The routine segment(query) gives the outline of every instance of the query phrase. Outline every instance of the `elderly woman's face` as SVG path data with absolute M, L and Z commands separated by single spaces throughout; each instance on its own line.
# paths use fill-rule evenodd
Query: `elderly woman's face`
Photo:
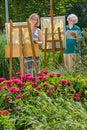
M 70 18 L 68 20 L 69 25 L 70 24 L 74 24 L 75 22 L 75 20 Z

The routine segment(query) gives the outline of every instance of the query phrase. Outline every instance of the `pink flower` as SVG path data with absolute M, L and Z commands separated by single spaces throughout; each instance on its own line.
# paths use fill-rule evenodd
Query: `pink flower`
M 32 82 L 32 87 L 36 88 L 35 87 L 37 86 L 37 82 Z
M 58 73 L 55 75 L 58 77 L 62 76 L 62 74 Z
M 3 115 L 6 115 L 10 112 L 7 110 L 2 110 L 0 113 Z
M 50 89 L 55 89 L 55 86 L 52 86 L 51 84 Z
M 6 78 L 0 78 L 0 83 L 6 80 Z
M 42 86 L 38 86 L 36 87 L 38 90 L 42 90 Z
M 6 90 L 10 88 L 8 85 L 5 85 L 4 88 Z
M 66 85 L 67 81 L 64 79 L 62 79 L 62 80 L 57 83 L 60 84 Z
M 16 88 L 15 91 L 17 93 L 21 92 L 21 89 L 20 88 Z
M 81 94 L 77 93 L 73 96 L 74 101 L 75 100 L 78 100 L 79 101 L 81 97 Z
M 19 94 L 15 97 L 19 99 L 23 98 L 22 94 Z
M 44 73 L 38 72 L 38 76 L 44 76 Z
M 66 85 L 70 86 L 72 83 L 73 82 L 68 81 L 67 80 Z
M 22 87 L 25 85 L 20 79 L 13 79 L 13 82 L 19 86 Z
M 47 81 L 48 79 L 46 77 L 42 77 L 42 81 Z
M 43 86 L 47 87 L 50 86 L 46 83 L 45 82 Z
M 23 79 L 21 80 L 25 82 L 27 79 L 25 75 L 24 75 L 21 77 Z
M 46 69 L 42 72 L 44 72 L 44 74 L 48 74 L 48 70 Z
M 6 99 L 5 101 L 6 103 L 10 103 L 12 101 L 10 99 Z
M 54 77 L 56 75 L 54 73 L 50 73 L 49 75 L 50 77 Z
M 66 84 L 67 81 L 64 79 L 62 79 L 61 82 L 62 84 Z
M 59 89 L 58 88 L 58 86 L 55 86 L 55 90 Z
M 43 81 L 47 81 L 48 80 L 44 75 L 42 76 L 38 76 L 38 79 Z
M 15 75 L 13 78 L 12 76 L 12 80 L 17 78 L 15 77 Z
M 48 89 L 50 90 L 47 90 L 48 95 L 49 94 L 53 94 L 53 90 L 52 89 Z
M 0 90 L 2 90 L 2 86 L 0 86 Z
M 30 74 L 26 74 L 25 77 L 26 81 L 35 81 L 37 79 L 34 77 Z
M 23 74 L 21 72 L 17 72 L 16 75 L 21 76 Z
M 21 92 L 21 89 L 13 87 L 12 87 L 8 89 L 10 90 L 9 91 L 12 93 L 17 93 Z
M 32 75 L 30 74 L 26 74 L 22 76 L 22 81 L 26 82 L 27 81 L 32 81 Z
M 12 87 L 10 89 L 9 87 L 9 92 L 14 93 L 15 93 L 15 89 L 17 88 Z
M 8 85 L 10 85 L 14 82 L 11 80 L 7 80 L 6 83 Z

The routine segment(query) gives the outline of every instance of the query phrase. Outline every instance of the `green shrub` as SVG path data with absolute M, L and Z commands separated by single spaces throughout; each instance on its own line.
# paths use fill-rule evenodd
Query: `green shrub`
M 9 79 L 9 59 L 7 58 L 5 58 L 5 45 L 7 44 L 6 35 L 5 33 L 0 33 L 0 77 L 7 77 L 5 78 Z M 13 68 L 13 75 L 16 75 L 14 74 L 20 70 L 19 65 L 19 59 L 17 58 L 13 58 L 13 66 L 12 64 Z
M 83 29 L 82 33 L 83 35 L 83 37 L 81 43 L 79 43 L 79 46 L 80 50 L 78 60 L 77 59 L 76 64 L 74 68 L 73 74 L 78 75 L 76 74 L 81 74 L 85 76 L 86 78 L 87 76 L 87 29 Z

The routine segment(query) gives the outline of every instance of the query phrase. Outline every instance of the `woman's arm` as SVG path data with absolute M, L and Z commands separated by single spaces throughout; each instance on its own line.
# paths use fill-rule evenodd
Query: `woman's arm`
M 40 30 L 38 30 L 38 41 L 36 41 L 34 42 L 40 45 L 43 44 L 42 33 L 42 31 Z

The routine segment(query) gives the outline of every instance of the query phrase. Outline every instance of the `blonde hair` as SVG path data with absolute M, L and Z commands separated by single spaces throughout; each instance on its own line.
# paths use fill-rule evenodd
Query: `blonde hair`
M 68 19 L 74 20 L 75 25 L 78 21 L 78 17 L 74 14 L 70 14 L 69 16 L 68 14 L 67 21 L 70 20 Z
M 30 19 L 34 16 L 38 17 L 37 18 L 37 22 L 36 26 L 39 26 L 40 24 L 39 15 L 36 13 L 34 13 L 30 15 L 29 18 Z

